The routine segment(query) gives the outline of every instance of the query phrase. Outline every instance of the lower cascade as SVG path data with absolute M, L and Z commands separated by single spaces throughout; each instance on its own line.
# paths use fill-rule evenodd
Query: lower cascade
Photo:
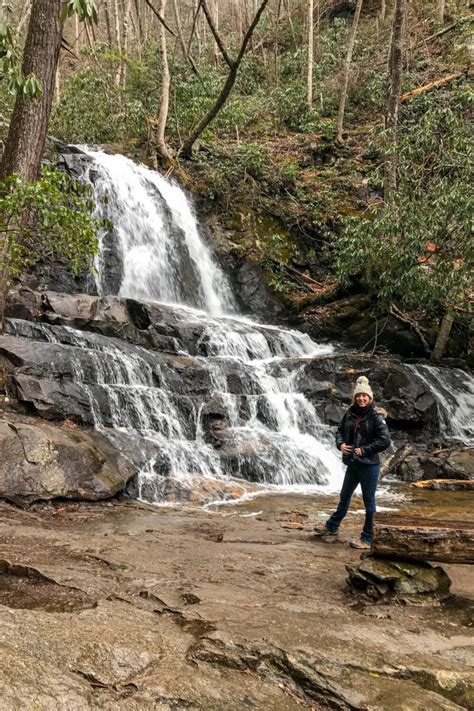
M 152 503 L 185 496 L 204 483 L 230 482 L 235 478 L 248 480 L 249 484 L 288 490 L 314 488 L 327 493 L 339 490 L 343 474 L 341 458 L 334 446 L 333 428 L 301 390 L 305 369 L 313 360 L 335 357 L 335 348 L 329 344 L 319 345 L 300 332 L 259 324 L 239 315 L 230 285 L 202 238 L 190 201 L 181 189 L 154 172 L 122 156 L 84 149 L 88 160 L 82 177 L 94 190 L 98 213 L 114 227 L 102 235 L 96 266 L 97 297 L 66 297 L 87 300 L 89 310 L 111 309 L 128 314 L 123 321 L 125 330 L 131 311 L 139 334 L 148 333 L 151 344 L 93 329 L 78 330 L 56 315 L 61 311 L 61 294 L 47 297 L 60 305 L 48 324 L 11 318 L 5 330 L 20 343 L 21 358 L 29 363 L 14 377 L 25 401 L 38 396 L 31 377 L 41 375 L 41 407 L 58 404 L 73 417 L 105 434 L 134 464 L 138 474 L 128 493 Z M 462 371 L 455 371 L 447 385 L 442 370 L 425 366 L 407 367 L 436 401 L 444 436 L 469 442 L 474 440 L 473 425 L 469 415 L 474 399 L 473 379 Z M 58 378 L 64 386 L 61 393 L 55 384 Z

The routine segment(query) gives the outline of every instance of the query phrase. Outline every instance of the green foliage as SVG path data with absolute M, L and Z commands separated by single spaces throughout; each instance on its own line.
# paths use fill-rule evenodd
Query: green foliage
M 389 201 L 374 206 L 364 219 L 349 219 L 341 236 L 336 240 L 338 272 L 346 278 L 362 272 L 372 291 L 387 303 L 395 299 L 410 307 L 423 306 L 432 313 L 441 307 L 455 306 L 468 310 L 470 305 L 474 264 L 474 245 L 471 223 L 474 205 L 471 187 L 472 180 L 473 146 L 468 119 L 474 96 L 471 88 L 463 83 L 453 90 L 419 96 L 401 110 L 399 140 L 396 149 L 398 184 L 396 192 Z M 381 182 L 380 172 L 374 179 Z
M 260 242 L 260 247 L 262 255 L 262 262 L 270 271 L 271 275 L 269 280 L 269 284 L 276 292 L 282 292 L 289 289 L 293 289 L 298 286 L 289 276 L 287 268 L 291 265 L 291 262 L 299 257 L 299 252 L 296 246 L 289 236 L 281 233 L 274 233 L 266 236 L 266 238 Z
M 77 13 L 79 20 L 97 24 L 98 20 L 96 6 L 94 0 L 68 0 L 68 2 L 64 4 L 61 10 L 60 18 L 63 23 L 70 17 Z
M 36 99 L 41 95 L 41 89 L 38 81 L 33 74 L 26 76 L 22 74 L 19 48 L 9 25 L 5 22 L 0 22 L 0 79 L 6 79 L 9 93 L 15 95 L 22 94 L 25 98 Z
M 54 107 L 51 122 L 51 130 L 53 134 L 65 140 L 73 142 L 95 142 L 99 143 L 116 140 L 120 129 L 120 120 L 119 116 L 122 99 L 121 93 L 114 84 L 110 67 L 88 67 L 72 75 L 68 81 L 62 93 L 59 103 Z
M 33 182 L 25 182 L 16 174 L 0 182 L 0 234 L 2 241 L 0 268 L 3 283 L 8 285 L 11 280 L 18 277 L 36 262 L 62 259 L 67 261 L 73 274 L 89 266 L 91 258 L 97 251 L 98 243 L 96 233 L 101 224 L 91 213 L 94 207 L 88 188 L 70 177 L 51 168 L 45 168 L 40 178 Z
M 168 128 L 171 135 L 178 137 L 188 135 L 200 118 L 205 115 L 214 103 L 224 84 L 226 76 L 212 64 L 203 62 L 199 67 L 199 77 L 186 71 L 176 72 L 173 77 L 171 90 L 173 109 L 169 114 Z M 205 141 L 216 135 L 224 136 L 235 135 L 236 131 L 242 131 L 257 121 L 262 112 L 262 93 L 259 86 L 261 75 L 259 62 L 253 58 L 244 61 L 232 94 L 211 125 L 207 128 L 202 137 Z

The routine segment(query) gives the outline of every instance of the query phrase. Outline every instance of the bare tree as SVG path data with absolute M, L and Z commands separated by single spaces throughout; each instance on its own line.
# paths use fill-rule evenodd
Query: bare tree
M 207 5 L 206 0 L 200 0 L 200 6 L 203 10 L 207 20 L 208 24 L 226 64 L 229 66 L 229 72 L 227 78 L 214 104 L 208 112 L 199 122 L 184 143 L 180 153 L 187 157 L 191 157 L 193 152 L 193 148 L 196 141 L 202 133 L 217 115 L 224 105 L 235 83 L 241 63 L 245 55 L 246 50 L 255 29 L 267 5 L 269 0 L 262 0 L 262 1 L 245 35 L 236 60 L 231 59 L 223 42 L 214 24 L 211 14 Z
M 26 0 L 23 5 L 19 19 L 16 29 L 16 34 L 18 37 L 21 33 L 25 24 L 28 19 L 32 4 L 32 0 Z
M 123 40 L 122 44 L 124 57 L 121 63 L 121 83 L 124 87 L 126 82 L 127 68 L 127 55 L 129 44 L 131 23 L 132 19 L 131 15 L 132 11 L 132 0 L 127 0 L 127 3 L 124 15 L 123 26 Z
M 311 111 L 313 103 L 313 72 L 314 50 L 314 0 L 308 0 L 308 54 L 307 77 L 307 102 L 308 110 Z
M 437 5 L 437 17 L 438 21 L 442 24 L 444 23 L 445 9 L 445 0 L 438 0 Z
M 103 5 L 105 21 L 107 33 L 107 37 L 108 45 L 111 48 L 113 44 L 112 31 L 112 24 L 110 8 L 110 0 L 103 0 Z
M 390 77 L 390 92 L 386 116 L 386 128 L 388 132 L 391 145 L 391 156 L 387 166 L 386 190 L 389 196 L 393 194 L 397 185 L 395 149 L 397 138 L 398 112 L 399 108 L 403 61 L 403 53 L 405 41 L 406 11 L 407 13 L 407 0 L 396 0 L 395 10 L 392 28 L 389 65 Z
M 119 4 L 118 0 L 114 0 L 114 8 L 115 30 L 115 40 L 118 53 L 121 54 L 122 51 L 121 46 L 120 18 Z M 116 86 L 120 86 L 121 76 L 121 62 L 119 62 L 115 77 L 115 82 Z
M 170 76 L 167 53 L 166 28 L 164 23 L 160 23 L 160 39 L 161 61 L 162 65 L 161 70 L 161 101 L 156 134 L 157 152 L 161 157 L 168 160 L 171 156 L 165 140 L 165 133 L 169 107 Z M 167 0 L 160 0 L 159 7 L 159 13 L 163 18 L 165 17 L 166 5 Z
M 183 57 L 185 59 L 189 62 L 194 73 L 197 74 L 199 73 L 196 65 L 194 60 L 185 43 L 184 38 L 182 27 L 181 19 L 178 7 L 178 0 L 172 0 L 173 9 L 175 21 L 176 30 Z
M 351 28 L 348 43 L 344 65 L 343 78 L 340 97 L 338 113 L 336 141 L 342 142 L 343 127 L 345 108 L 349 83 L 351 64 L 354 46 L 363 0 L 357 0 Z

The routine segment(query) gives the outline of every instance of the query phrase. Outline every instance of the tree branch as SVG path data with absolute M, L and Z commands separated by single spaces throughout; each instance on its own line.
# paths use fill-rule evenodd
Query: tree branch
M 219 34 L 215 25 L 211 14 L 207 5 L 206 0 L 200 0 L 198 11 L 201 6 L 204 13 L 210 29 L 213 35 L 217 45 L 225 61 L 231 70 L 233 69 L 235 64 L 229 56 L 226 49 L 222 39 Z
M 418 337 L 427 355 L 431 355 L 431 349 L 429 345 L 421 331 L 419 325 L 411 318 L 406 314 L 399 309 L 395 304 L 390 304 L 389 311 L 395 318 L 411 327 Z
M 259 21 L 261 16 L 265 9 L 268 3 L 268 0 L 263 0 L 255 16 L 244 37 L 244 39 L 236 61 L 237 66 L 239 65 L 245 53 L 248 44 L 252 36 L 253 32 Z
M 155 15 L 159 21 L 168 32 L 174 37 L 176 37 L 176 35 L 174 31 L 169 27 L 165 20 L 161 15 L 155 8 L 151 2 L 151 0 L 145 0 L 145 2 Z

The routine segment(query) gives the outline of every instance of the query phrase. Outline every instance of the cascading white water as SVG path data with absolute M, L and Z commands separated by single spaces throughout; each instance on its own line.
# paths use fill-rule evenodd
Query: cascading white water
M 183 424 L 182 417 L 166 392 L 166 379 L 160 378 L 161 387 L 152 389 L 137 372 L 141 367 L 124 363 L 125 353 L 110 354 L 108 367 L 118 368 L 117 373 L 103 378 L 98 365 L 97 378 L 107 391 L 114 412 L 113 425 L 155 441 L 166 454 L 169 465 L 167 475 L 182 480 L 195 473 L 205 477 L 226 477 L 240 474 L 259 482 L 287 487 L 317 485 L 327 490 L 337 490 L 342 474 L 342 464 L 334 449 L 332 432 L 321 421 L 311 403 L 295 391 L 294 382 L 297 372 L 280 368 L 280 375 L 275 375 L 275 364 L 287 358 L 303 358 L 331 352 L 331 346 L 318 346 L 306 335 L 273 327 L 263 327 L 233 314 L 236 310 L 231 290 L 221 269 L 216 265 L 201 238 L 191 204 L 182 190 L 158 174 L 123 157 L 85 149 L 92 162 L 85 177 L 94 189 L 99 214 L 113 223 L 123 274 L 119 294 L 130 298 L 174 304 L 202 329 L 199 345 L 206 354 L 199 358 L 209 372 L 214 389 L 213 395 L 225 412 L 229 424 L 228 443 L 235 454 L 230 462 L 203 441 L 200 412 L 193 414 L 195 422 Z M 162 489 L 157 481 L 156 462 L 152 460 L 139 477 L 139 489 L 152 499 Z M 238 369 L 243 393 L 233 393 L 228 383 L 228 366 Z M 98 285 L 106 284 L 107 265 L 99 255 L 98 266 Z M 90 402 L 94 411 L 100 410 L 98 402 Z M 123 388 L 128 388 L 125 406 Z M 103 425 L 97 415 L 96 427 Z M 126 384 L 120 380 L 126 371 Z
M 123 274 L 119 295 L 131 298 L 195 306 L 213 314 L 236 311 L 233 296 L 223 272 L 213 261 L 210 252 L 201 237 L 191 204 L 179 186 L 166 180 L 159 174 L 120 155 L 113 155 L 82 148 L 94 160 L 83 178 L 91 182 L 95 193 L 98 215 L 112 222 L 116 239 L 114 247 L 123 265 Z M 103 276 L 107 269 L 102 243 L 96 266 L 99 293 L 103 293 Z
M 425 365 L 411 365 L 411 369 L 429 388 L 436 399 L 441 428 L 441 434 L 449 438 L 457 440 L 469 446 L 474 446 L 474 379 L 468 372 L 455 368 L 443 368 Z

